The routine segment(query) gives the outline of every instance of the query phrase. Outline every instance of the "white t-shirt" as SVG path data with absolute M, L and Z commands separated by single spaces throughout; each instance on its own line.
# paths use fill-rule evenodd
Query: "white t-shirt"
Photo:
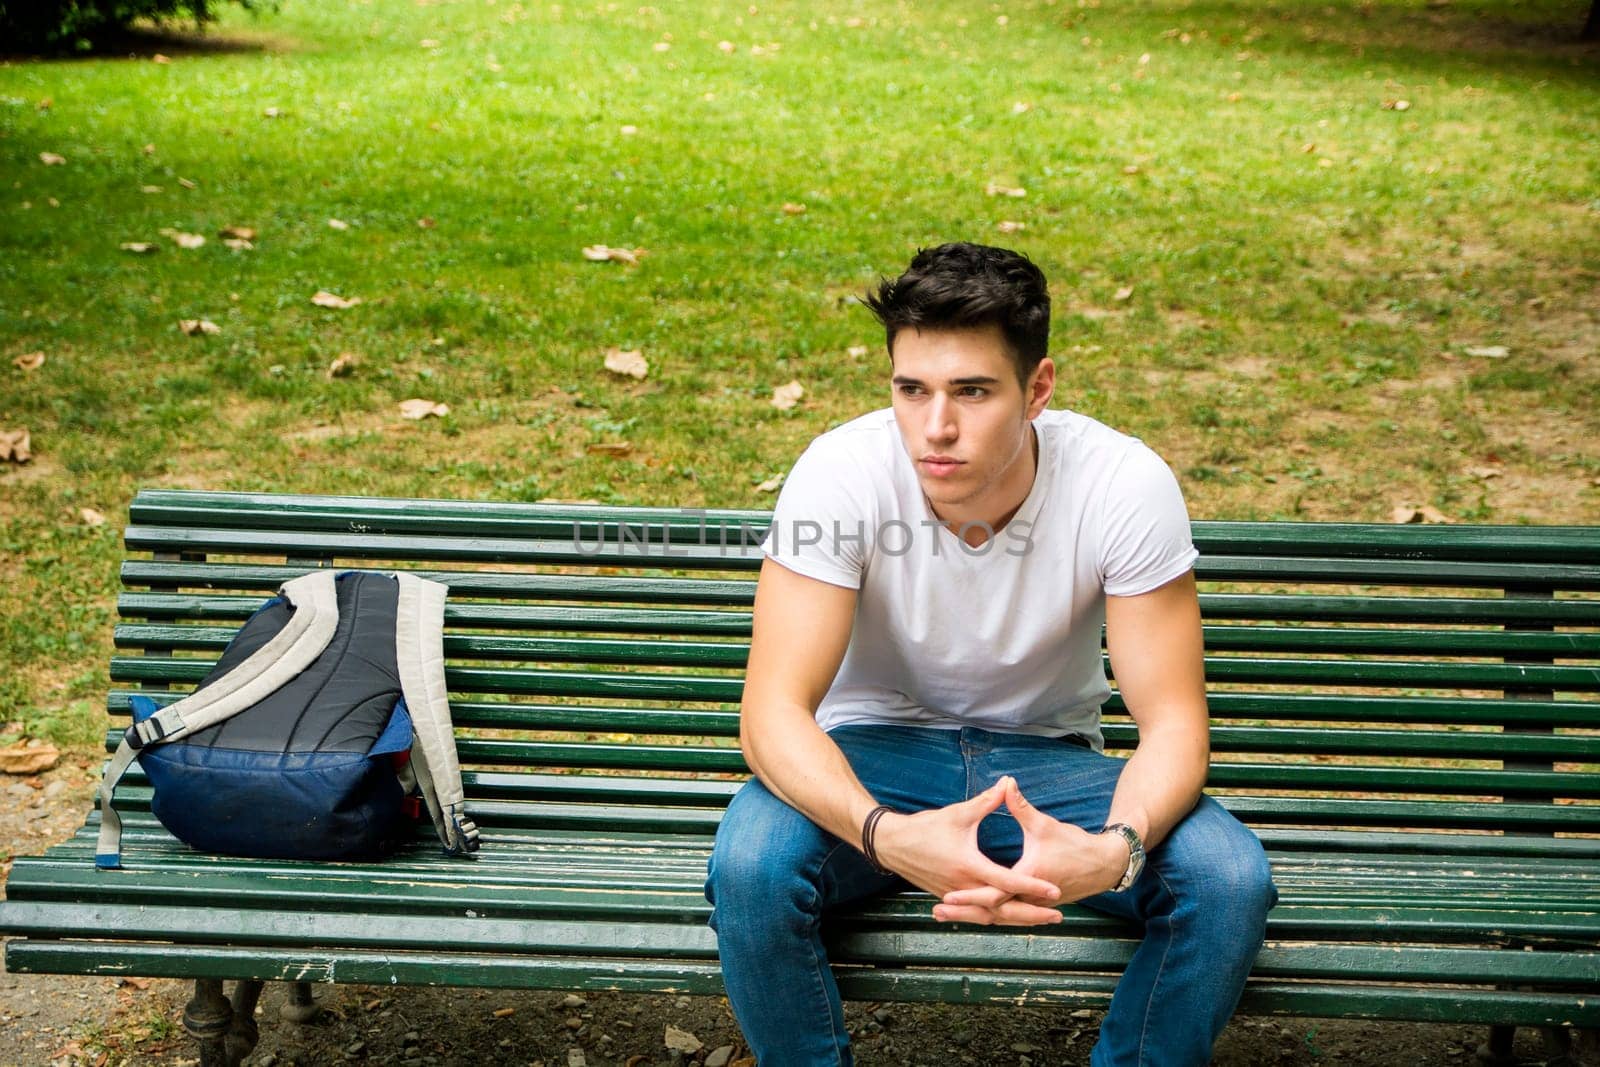
M 782 488 L 764 550 L 773 560 L 802 575 L 860 591 L 848 650 L 816 717 L 824 729 L 864 723 L 962 727 L 1055 736 L 1076 732 L 1100 750 L 1099 709 L 1110 693 L 1100 654 L 1105 597 L 1147 593 L 1188 572 L 1197 557 L 1180 488 L 1169 467 L 1143 443 L 1076 412 L 1045 410 L 1034 422 L 1040 446 L 1034 486 L 1010 523 L 974 549 L 934 517 L 889 408 L 853 420 L 816 438 L 796 463 Z

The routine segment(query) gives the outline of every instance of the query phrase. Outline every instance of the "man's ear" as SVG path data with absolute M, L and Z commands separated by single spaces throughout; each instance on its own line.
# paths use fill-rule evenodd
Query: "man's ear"
M 1056 371 L 1053 361 L 1046 355 L 1030 376 L 1027 394 L 1027 416 L 1029 420 L 1036 418 L 1045 408 L 1053 395 L 1056 382 Z

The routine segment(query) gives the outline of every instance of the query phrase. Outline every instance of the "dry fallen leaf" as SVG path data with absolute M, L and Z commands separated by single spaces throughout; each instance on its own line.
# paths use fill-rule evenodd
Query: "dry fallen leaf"
M 582 250 L 582 254 L 585 259 L 594 262 L 616 261 L 629 265 L 638 265 L 640 259 L 649 253 L 643 248 L 636 249 L 614 248 L 601 244 L 599 245 L 585 246 Z
M 143 242 L 126 242 L 119 245 L 120 249 L 132 253 L 141 255 L 154 253 L 158 250 L 158 246 L 153 243 Z
M 450 409 L 446 404 L 419 398 L 413 398 L 400 403 L 399 407 L 404 418 L 412 420 L 420 420 L 431 416 L 442 417 L 449 415 Z
M 680 1029 L 668 1023 L 665 1028 L 664 1040 L 666 1047 L 670 1050 L 680 1051 L 688 1055 L 692 1055 L 703 1048 L 702 1042 L 692 1033 Z
M 230 238 L 248 241 L 254 241 L 258 234 L 256 228 L 244 226 L 230 226 L 222 228 L 219 232 L 219 237 L 226 239 Z
M 1021 232 L 1026 228 L 1026 224 L 1020 221 L 1006 220 L 997 221 L 996 227 L 999 232 L 1007 234 Z
M 419 42 L 420 47 L 424 49 L 432 49 L 440 47 L 440 41 L 433 39 L 424 39 Z
M 28 463 L 31 459 L 31 440 L 30 431 L 26 428 L 10 431 L 0 429 L 0 462 Z
M 773 407 L 779 410 L 788 410 L 794 408 L 805 395 L 805 388 L 797 381 L 792 381 L 787 384 L 774 389 L 770 402 Z
M 335 230 L 343 231 L 350 229 L 350 224 L 337 218 L 328 218 L 327 223 L 328 227 Z
M 60 759 L 60 752 L 55 746 L 47 743 L 32 742 L 16 744 L 0 749 L 0 772 L 17 775 L 29 775 L 52 769 Z
M 847 348 L 847 355 L 854 359 L 858 359 L 867 355 L 869 351 L 869 347 L 865 345 L 852 345 Z
M 634 136 L 639 132 L 639 128 L 635 125 L 631 124 L 626 124 L 619 127 L 619 134 L 622 136 Z
M 628 442 L 606 443 L 597 442 L 586 445 L 586 451 L 590 454 L 623 457 L 632 453 L 634 447 Z
M 804 203 L 787 202 L 783 204 L 781 209 L 784 214 L 793 216 L 807 213 L 807 207 Z
M 141 187 L 141 192 L 147 194 L 159 194 L 163 192 L 163 187 L 154 185 L 145 185 Z
M 356 297 L 347 299 L 330 292 L 319 290 L 310 300 L 316 306 L 335 309 L 346 309 L 356 306 L 362 302 L 362 298 Z
M 1134 164 L 1124 165 L 1122 173 L 1125 175 L 1136 175 L 1140 173 L 1140 167 Z
M 13 362 L 16 367 L 23 371 L 33 371 L 39 369 L 45 362 L 45 353 L 41 351 L 24 354 L 14 358 Z
M 187 319 L 179 321 L 179 327 L 186 335 L 195 336 L 221 333 L 221 327 L 207 319 Z
M 225 246 L 233 250 L 239 251 L 244 250 L 250 250 L 254 248 L 253 244 L 250 240 L 235 238 L 228 238 L 223 241 Z
M 38 157 L 45 166 L 62 165 L 67 162 L 66 158 L 58 154 L 51 152 L 41 152 Z
M 1407 505 L 1398 505 L 1391 510 L 1391 522 L 1405 524 L 1430 523 L 1450 523 L 1449 518 L 1431 506 L 1425 505 L 1418 507 Z
M 185 232 L 170 228 L 163 228 L 158 232 L 167 237 L 180 247 L 186 249 L 197 249 L 204 246 L 206 242 L 202 235 Z
M 618 375 L 632 377 L 642 381 L 648 374 L 648 365 L 640 350 L 623 350 L 614 347 L 606 349 L 604 361 L 605 369 Z
M 349 377 L 359 363 L 359 358 L 355 353 L 345 352 L 339 355 L 328 368 L 328 377 L 332 378 Z
M 163 54 L 157 53 L 152 56 L 152 62 L 164 65 L 169 64 L 173 61 L 169 57 Z
M 80 509 L 80 517 L 85 524 L 94 527 L 104 526 L 107 520 L 103 514 L 92 508 L 85 507 Z
M 116 980 L 116 985 L 120 988 L 126 987 L 141 991 L 147 990 L 151 983 L 150 979 L 125 976 L 119 976 Z
M 1129 300 L 1132 296 L 1134 292 L 1134 286 L 1125 286 L 1115 291 L 1113 298 L 1115 301 L 1122 302 Z
M 436 220 L 432 217 L 428 216 L 424 216 L 417 220 L 417 226 L 422 229 L 430 230 L 436 227 Z
M 1502 476 L 1504 472 L 1501 468 L 1489 466 L 1481 466 L 1467 468 L 1467 473 L 1474 477 L 1485 481 Z
M 1387 100 L 1382 103 L 1382 110 L 1407 111 L 1411 105 L 1408 100 L 1401 99 Z
M 263 109 L 262 116 L 271 119 L 275 119 L 283 116 L 284 112 L 279 108 L 275 106 L 270 106 Z
M 1022 198 L 1026 196 L 1026 190 L 1022 188 L 1006 186 L 991 182 L 985 185 L 984 191 L 986 195 L 993 197 L 1000 196 L 1015 198 Z
M 652 47 L 655 52 L 662 53 L 669 51 L 671 48 L 671 43 L 666 41 L 658 41 L 653 44 Z
M 760 483 L 755 487 L 757 492 L 764 493 L 769 493 L 776 492 L 781 486 L 785 479 L 785 475 L 779 474 Z
M 1497 359 L 1509 358 L 1510 352 L 1509 347 L 1498 345 L 1490 345 L 1488 346 L 1467 346 L 1463 348 L 1464 354 L 1475 357 Z
M 53 99 L 48 97 L 38 99 L 36 106 L 37 110 L 44 111 L 50 110 L 53 105 Z
M 1012 113 L 1015 115 L 1025 114 L 1032 109 L 1033 105 L 1030 103 L 1022 101 L 1017 101 L 1012 106 Z
M 142 148 L 143 155 L 153 155 L 156 150 L 154 143 L 147 143 Z
M 515 1007 L 506 1007 L 495 1010 L 492 1015 L 497 1018 L 506 1018 L 515 1014 Z
M 180 177 L 178 180 L 178 184 L 182 187 L 189 190 L 193 190 L 198 188 L 198 183 L 189 179 Z

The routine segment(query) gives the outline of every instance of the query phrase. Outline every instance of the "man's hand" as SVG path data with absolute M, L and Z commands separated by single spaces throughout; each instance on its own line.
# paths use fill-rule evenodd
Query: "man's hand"
M 1004 778 L 995 788 L 1004 788 L 1004 802 L 1023 830 L 1023 853 L 1011 872 L 1050 883 L 1059 893 L 1048 898 L 1029 893 L 1010 893 L 997 883 L 946 892 L 933 913 L 939 921 L 957 921 L 988 925 L 1035 925 L 1045 921 L 1060 921 L 1060 914 L 1049 904 L 1071 902 L 1112 889 L 1127 868 L 1128 844 L 1118 835 L 1096 835 L 1050 817 L 1024 798 L 1014 779 Z M 1042 912 L 1052 913 L 1054 919 L 1041 919 Z
M 913 884 L 947 900 L 951 894 L 963 891 L 987 894 L 1008 902 L 1007 916 L 1017 923 L 1034 924 L 1060 922 L 1061 914 L 1049 905 L 1057 899 L 1060 891 L 1053 882 L 1025 871 L 1020 863 L 1013 869 L 993 862 L 982 854 L 977 844 L 979 822 L 1008 801 L 1008 792 L 1016 792 L 1015 780 L 1006 776 L 982 793 L 964 802 L 908 815 L 885 815 L 876 828 L 874 844 L 880 862 Z

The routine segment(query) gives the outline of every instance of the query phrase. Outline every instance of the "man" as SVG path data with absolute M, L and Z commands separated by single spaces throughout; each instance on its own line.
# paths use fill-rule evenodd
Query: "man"
M 1048 355 L 1049 300 L 1043 273 L 1014 251 L 950 243 L 918 254 L 901 277 L 883 283 L 867 302 L 885 327 L 892 370 L 893 405 L 819 436 L 793 468 L 778 502 L 758 586 L 741 725 L 742 751 L 757 776 L 737 794 L 718 831 L 707 884 L 729 1000 L 761 1067 L 852 1063 L 838 995 L 818 931 L 823 912 L 846 902 L 915 885 L 933 894 L 939 921 L 1027 926 L 1061 921 L 1057 905 L 1075 901 L 1141 923 L 1146 935 L 1119 983 L 1091 1059 L 1096 1066 L 1204 1064 L 1237 1002 L 1276 896 L 1260 841 L 1201 791 L 1209 759 L 1201 632 L 1187 513 L 1171 470 L 1143 444 L 1076 413 L 1048 409 L 1056 374 Z M 1101 663 L 1101 623 L 1120 692 L 1138 727 L 1138 747 L 1127 761 L 1103 756 L 1098 710 L 1110 693 Z

